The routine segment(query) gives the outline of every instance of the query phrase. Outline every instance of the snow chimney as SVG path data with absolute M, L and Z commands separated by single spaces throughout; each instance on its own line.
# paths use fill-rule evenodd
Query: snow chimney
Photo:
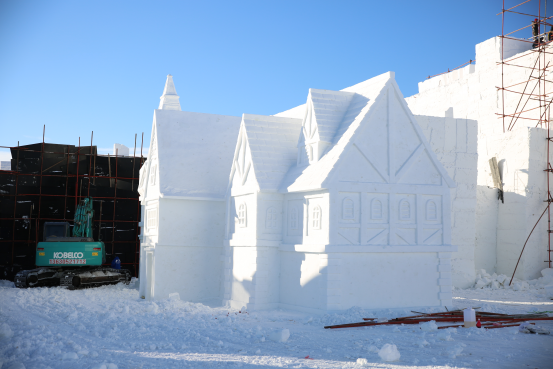
M 181 111 L 179 100 L 179 96 L 177 94 L 173 81 L 172 75 L 170 73 L 167 78 L 163 94 L 160 98 L 160 103 L 158 109 L 169 110 L 176 110 Z

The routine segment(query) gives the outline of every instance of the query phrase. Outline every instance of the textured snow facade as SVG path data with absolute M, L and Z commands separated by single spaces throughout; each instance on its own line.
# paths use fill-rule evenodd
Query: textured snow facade
M 356 306 L 368 308 L 431 306 L 451 305 L 451 253 L 457 249 L 451 245 L 450 190 L 455 184 L 439 161 L 407 105 L 395 81 L 393 73 L 389 72 L 364 82 L 351 91 L 309 90 L 307 102 L 303 107 L 303 119 L 280 116 L 244 115 L 240 126 L 227 195 L 224 302 L 235 308 L 266 309 L 281 307 L 309 311 L 343 310 Z

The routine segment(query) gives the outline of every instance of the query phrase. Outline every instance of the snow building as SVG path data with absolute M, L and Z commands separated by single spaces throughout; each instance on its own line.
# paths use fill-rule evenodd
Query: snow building
M 428 120 L 445 127 L 448 117 L 413 117 L 391 71 L 341 91 L 309 89 L 306 104 L 272 116 L 243 114 L 242 118 L 182 112 L 171 76 L 167 80 L 159 109 L 155 110 L 148 159 L 141 171 L 140 190 L 143 218 L 141 236 L 140 292 L 145 299 L 162 299 L 177 291 L 183 300 L 198 302 L 220 302 L 237 308 L 264 309 L 279 307 L 311 311 L 341 310 L 354 306 L 371 308 L 451 305 L 452 257 L 457 250 L 452 234 L 453 199 L 449 194 L 456 186 L 452 178 L 458 168 L 445 161 L 445 167 L 434 152 L 444 152 L 447 143 L 436 134 L 430 143 L 416 119 Z M 476 167 L 476 148 L 466 144 L 464 149 L 453 148 L 453 156 L 475 151 L 465 162 Z M 475 189 L 476 172 L 458 180 Z M 454 124 L 475 129 L 476 122 L 459 118 Z M 465 223 L 463 232 L 474 233 Z
M 154 112 L 149 153 L 140 173 L 139 191 L 142 210 L 140 260 L 140 295 L 148 299 L 166 299 L 170 293 L 178 292 L 183 300 L 221 303 L 223 264 L 221 256 L 223 252 L 225 201 L 229 170 L 241 119 L 237 117 L 181 111 L 179 99 L 171 76 L 169 74 L 159 106 Z
M 451 245 L 450 190 L 455 184 L 439 161 L 405 102 L 392 73 L 388 72 L 353 87 L 349 91 L 309 90 L 306 104 L 289 115 L 302 114 L 304 119 L 284 116 L 243 115 L 233 160 L 227 198 L 224 303 L 236 308 L 261 309 L 281 307 L 311 311 L 341 310 L 356 306 L 372 308 L 451 305 L 451 253 L 457 249 Z

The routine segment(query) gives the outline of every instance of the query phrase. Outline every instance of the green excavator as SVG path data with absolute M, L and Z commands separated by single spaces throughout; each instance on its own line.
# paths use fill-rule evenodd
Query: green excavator
M 93 200 L 90 196 L 80 201 L 75 213 L 72 236 L 69 236 L 69 222 L 45 222 L 44 227 L 43 242 L 37 243 L 36 256 L 36 269 L 19 271 L 14 278 L 16 288 L 23 288 L 47 286 L 62 286 L 74 289 L 112 284 L 123 283 L 129 284 L 131 276 L 128 270 L 101 266 L 106 262 L 106 255 L 105 244 L 99 240 L 94 242 L 93 235 L 93 221 L 94 215 Z

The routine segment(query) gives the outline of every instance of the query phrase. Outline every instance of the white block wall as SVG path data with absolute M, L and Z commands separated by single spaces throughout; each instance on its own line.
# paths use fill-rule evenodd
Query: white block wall
M 457 125 L 454 130 L 449 122 L 444 125 L 446 148 L 456 142 L 456 148 L 464 148 L 465 143 L 459 141 L 459 136 L 466 136 L 467 154 L 472 154 L 476 144 L 478 155 L 477 167 L 467 168 L 466 159 L 471 160 L 470 156 L 445 154 L 439 159 L 445 164 L 455 156 L 455 181 L 459 183 L 457 190 L 452 192 L 453 209 L 454 213 L 452 242 L 460 246 L 458 255 L 454 254 L 452 267 L 454 285 L 458 287 L 469 287 L 474 272 L 470 270 L 471 258 L 474 262 L 473 269 L 485 269 L 490 272 L 511 274 L 525 240 L 545 206 L 546 192 L 546 176 L 543 171 L 546 167 L 545 132 L 538 128 L 528 128 L 536 125 L 535 121 L 518 119 L 513 132 L 504 133 L 502 120 L 496 115 L 503 112 L 502 94 L 496 88 L 501 85 L 501 39 L 493 38 L 476 45 L 476 64 L 419 83 L 419 93 L 405 99 L 414 114 L 460 119 L 474 122 L 465 127 Z M 527 246 L 516 277 L 527 279 L 538 278 L 540 270 L 546 267 L 546 243 L 543 237 L 547 236 L 545 218 L 536 229 Z M 495 156 L 498 160 L 505 192 L 505 205 L 497 200 L 497 190 L 488 188 L 493 186 L 488 160 Z M 504 67 L 505 87 L 528 80 L 530 68 Z M 529 44 L 505 40 L 505 58 L 529 50 Z M 505 98 L 505 113 L 514 114 L 520 95 L 506 93 Z M 537 53 L 527 53 L 527 55 L 517 59 L 516 64 L 533 67 Z M 474 175 L 477 168 L 477 183 L 475 187 L 459 181 Z M 426 130 L 432 145 L 440 145 L 442 138 Z M 475 235 L 458 233 L 461 228 L 469 228 L 475 223 Z M 476 196 L 476 210 L 472 216 L 467 213 Z M 523 90 L 525 83 L 511 88 Z M 544 63 L 553 62 L 549 53 Z M 529 103 L 524 110 L 534 108 L 533 103 Z M 533 114 L 540 115 L 537 108 Z M 541 135 L 541 139 L 532 139 Z M 472 242 L 474 250 L 469 247 Z M 553 48 L 549 47 L 550 54 Z
M 452 110 L 445 112 L 446 117 L 437 117 L 422 115 L 415 116 L 433 150 L 452 178 L 457 183 L 457 188 L 451 189 L 452 231 L 452 244 L 458 246 L 458 251 L 452 255 L 453 259 L 452 272 L 453 285 L 457 287 L 466 287 L 474 283 L 475 275 L 474 267 L 475 259 L 476 198 L 477 176 L 477 122 L 469 119 L 456 119 L 452 117 Z

